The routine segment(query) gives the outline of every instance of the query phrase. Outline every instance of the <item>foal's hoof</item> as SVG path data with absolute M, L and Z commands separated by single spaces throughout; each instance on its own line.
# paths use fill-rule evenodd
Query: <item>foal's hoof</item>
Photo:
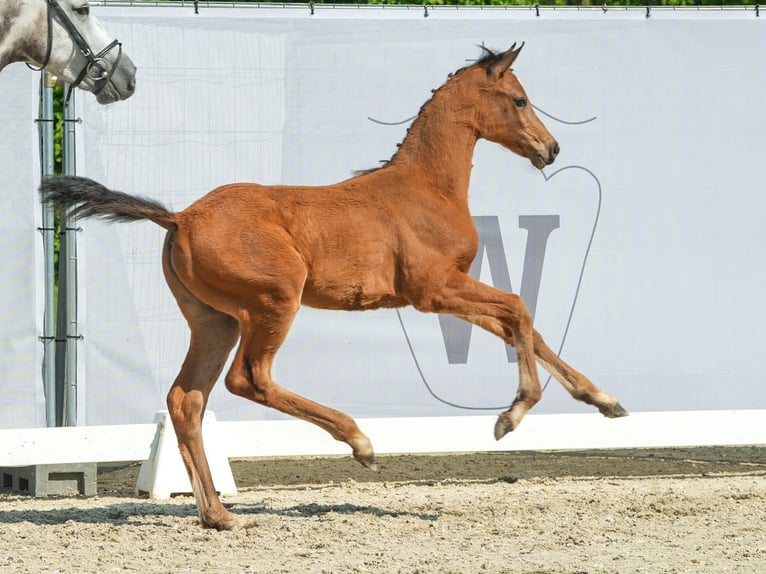
M 373 471 L 377 471 L 378 469 L 376 461 L 374 457 L 370 457 L 372 458 L 361 460 L 363 459 L 357 459 L 363 466 Z
M 361 464 L 365 467 L 373 471 L 377 471 L 378 469 L 376 462 L 375 456 L 374 454 L 370 454 L 366 456 L 362 456 L 357 453 L 354 453 L 354 458 Z
M 602 411 L 603 415 L 609 418 L 617 418 L 624 417 L 629 415 L 628 411 L 622 407 L 620 403 L 616 403 L 615 406 L 608 410 Z
M 495 439 L 499 441 L 501 439 L 507 434 L 515 429 L 515 425 L 511 422 L 507 416 L 508 413 L 504 413 L 498 416 L 494 429 L 494 433 Z
M 227 512 L 225 515 L 216 518 L 200 517 L 200 525 L 204 528 L 214 529 L 220 531 L 227 531 L 254 528 L 257 524 L 255 517 L 247 517 Z
M 350 440 L 348 443 L 352 448 L 354 458 L 364 466 L 376 472 L 377 468 L 374 451 L 370 442 L 366 436 L 363 435 Z

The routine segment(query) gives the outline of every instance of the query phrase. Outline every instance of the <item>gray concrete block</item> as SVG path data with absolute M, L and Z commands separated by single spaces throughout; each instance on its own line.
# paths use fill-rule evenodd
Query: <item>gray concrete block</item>
M 0 467 L 0 476 L 2 480 L 2 486 L 17 492 L 27 493 L 36 497 L 55 496 L 66 496 L 79 494 L 87 496 L 96 496 L 97 468 L 96 463 L 76 463 L 74 464 L 53 464 L 18 467 Z

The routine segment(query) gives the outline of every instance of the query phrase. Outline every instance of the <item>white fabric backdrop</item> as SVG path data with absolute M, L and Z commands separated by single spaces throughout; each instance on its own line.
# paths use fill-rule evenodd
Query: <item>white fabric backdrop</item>
M 0 141 L 0 218 L 3 222 L 3 232 L 0 236 L 0 250 L 3 254 L 2 277 L 0 284 L 0 315 L 3 335 L 0 339 L 0 381 L 3 391 L 0 403 L 0 428 L 21 428 L 45 425 L 45 411 L 42 381 L 42 367 L 43 347 L 38 338 L 42 334 L 43 300 L 43 264 L 42 237 L 38 230 L 41 222 L 41 212 L 35 193 L 40 180 L 38 129 L 34 121 L 38 116 L 40 74 L 32 72 L 19 63 L 5 68 L 0 75 L 0 122 L 3 136 Z
M 337 181 L 392 155 L 408 124 L 385 125 L 410 119 L 447 74 L 480 55 L 476 44 L 504 50 L 515 40 L 527 43 L 514 69 L 563 149 L 557 163 L 542 174 L 511 153 L 484 142 L 477 147 L 471 192 L 473 214 L 485 218 L 487 238 L 502 236 L 502 257 L 495 242 L 482 257 L 482 280 L 503 284 L 503 262 L 514 291 L 535 282 L 523 272 L 531 223 L 552 225 L 535 258 L 541 265 L 535 325 L 564 358 L 636 411 L 764 408 L 762 326 L 766 311 L 762 290 L 766 273 L 759 253 L 766 241 L 763 156 L 766 121 L 752 103 L 766 100 L 761 66 L 755 56 L 766 47 L 762 25 L 750 12 L 656 12 L 647 20 L 642 11 L 544 11 L 539 19 L 530 11 L 433 10 L 426 20 L 420 10 L 329 10 L 231 9 L 114 8 L 98 6 L 96 15 L 121 39 L 139 68 L 136 96 L 116 106 L 100 107 L 90 98 L 81 98 L 79 172 L 120 190 L 156 197 L 178 210 L 217 185 L 239 180 L 273 183 L 323 184 Z M 477 414 L 436 400 L 426 386 L 443 400 L 496 413 L 511 402 L 517 373 L 501 342 L 476 329 L 455 344 L 466 362 L 449 362 L 438 317 L 391 311 L 346 314 L 303 309 L 276 362 L 275 377 L 286 387 L 358 417 Z M 81 424 L 149 422 L 163 400 L 184 356 L 188 339 L 185 325 L 163 281 L 159 258 L 163 232 L 151 224 L 109 226 L 87 221 L 81 244 Z M 219 420 L 277 418 L 281 415 L 228 395 L 220 383 L 210 404 Z M 592 412 L 572 400 L 553 380 L 535 413 Z

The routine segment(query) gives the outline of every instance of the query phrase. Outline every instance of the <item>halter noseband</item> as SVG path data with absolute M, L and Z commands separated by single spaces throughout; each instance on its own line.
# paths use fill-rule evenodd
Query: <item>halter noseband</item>
M 122 53 L 121 44 L 116 38 L 99 52 L 94 55 L 88 43 L 61 7 L 56 0 L 45 0 L 48 6 L 47 15 L 47 47 L 45 60 L 40 68 L 34 68 L 28 64 L 26 65 L 34 70 L 39 71 L 43 69 L 48 65 L 52 50 L 52 21 L 54 13 L 58 17 L 60 24 L 64 27 L 79 50 L 88 61 L 76 77 L 75 81 L 70 84 L 66 99 L 67 105 L 73 88 L 77 87 L 87 75 L 94 83 L 93 94 L 98 94 L 109 81 L 119 63 Z M 118 47 L 118 54 L 112 66 L 108 65 L 105 57 L 114 47 Z

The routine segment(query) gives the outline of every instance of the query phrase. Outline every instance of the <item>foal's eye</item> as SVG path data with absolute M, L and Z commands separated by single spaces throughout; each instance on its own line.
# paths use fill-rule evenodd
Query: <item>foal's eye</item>
M 518 108 L 522 108 L 526 106 L 527 102 L 525 98 L 514 98 L 514 103 Z
M 88 5 L 77 7 L 72 9 L 76 14 L 84 16 L 90 15 L 89 14 L 90 9 Z

